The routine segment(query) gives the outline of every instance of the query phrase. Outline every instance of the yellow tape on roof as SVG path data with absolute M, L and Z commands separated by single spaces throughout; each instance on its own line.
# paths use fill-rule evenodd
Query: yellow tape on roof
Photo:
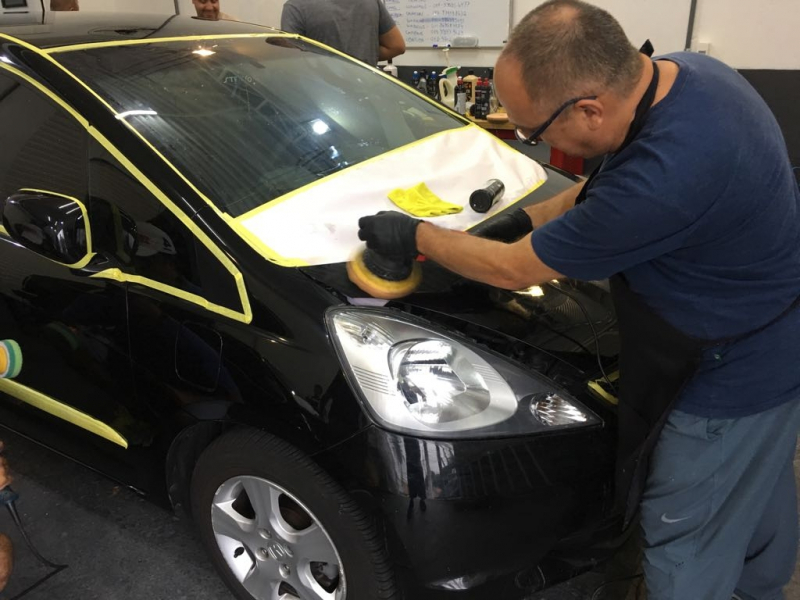
M 150 39 L 152 38 L 119 40 L 99 42 L 94 42 L 49 48 L 41 51 L 43 54 L 55 54 L 100 48 L 142 45 L 186 41 L 206 41 L 226 39 L 251 39 L 275 37 L 294 37 L 286 34 L 278 33 L 255 33 L 253 34 L 218 34 L 187 36 L 178 36 Z

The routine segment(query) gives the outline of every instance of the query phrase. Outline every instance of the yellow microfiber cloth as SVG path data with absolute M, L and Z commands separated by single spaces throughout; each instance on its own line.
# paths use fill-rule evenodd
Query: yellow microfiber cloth
M 462 212 L 463 207 L 458 205 L 452 204 L 445 201 L 440 198 L 429 189 L 424 182 L 407 189 L 395 189 L 388 194 L 389 199 L 396 205 L 403 210 L 417 217 L 434 217 L 455 214 Z

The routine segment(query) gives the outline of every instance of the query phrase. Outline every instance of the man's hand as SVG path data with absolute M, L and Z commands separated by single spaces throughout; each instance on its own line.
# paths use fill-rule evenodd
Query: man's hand
M 414 258 L 418 255 L 416 240 L 416 230 L 422 221 L 408 216 L 396 211 L 382 211 L 373 216 L 362 217 L 359 221 L 359 239 L 366 242 L 367 248 L 383 256 L 402 258 Z
M 508 243 L 514 242 L 518 240 L 522 237 L 532 232 L 534 228 L 530 217 L 526 211 L 520 207 L 510 212 L 480 224 L 469 231 L 469 233 L 485 238 Z
M 3 455 L 2 457 L 2 452 L 4 448 L 3 442 L 0 442 L 0 491 L 12 483 L 12 478 L 10 474 L 7 461 Z

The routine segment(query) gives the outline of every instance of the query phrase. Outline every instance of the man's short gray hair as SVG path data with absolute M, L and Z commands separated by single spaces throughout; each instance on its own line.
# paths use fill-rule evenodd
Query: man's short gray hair
M 580 0 L 549 0 L 531 12 L 517 25 L 502 55 L 516 58 L 520 63 L 526 89 L 532 100 L 554 106 L 573 97 L 607 91 L 613 91 L 624 95 L 632 90 L 642 71 L 639 54 L 626 36 L 621 26 L 608 12 Z

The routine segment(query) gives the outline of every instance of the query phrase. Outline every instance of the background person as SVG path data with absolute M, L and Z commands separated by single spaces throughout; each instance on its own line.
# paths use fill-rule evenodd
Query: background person
M 381 60 L 388 60 L 404 53 L 406 48 L 403 36 L 384 4 L 382 0 L 287 0 L 283 8 L 281 23 L 281 30 L 301 35 L 331 46 L 374 67 Z
M 485 228 L 485 239 L 439 228 L 393 210 L 361 219 L 359 236 L 372 249 L 386 256 L 415 257 L 417 252 L 466 277 L 507 289 L 522 289 L 565 276 L 585 280 L 610 279 L 621 339 L 620 370 L 618 489 L 629 518 L 640 505 L 645 573 L 649 600 L 730 600 L 734 592 L 741 599 L 778 600 L 793 573 L 797 552 L 797 507 L 793 463 L 800 424 L 800 307 L 800 194 L 778 124 L 761 97 L 737 72 L 709 56 L 680 52 L 652 60 L 632 47 L 621 27 L 607 12 L 578 0 L 550 0 L 531 12 L 517 27 L 496 66 L 496 89 L 521 139 L 540 139 L 572 156 L 607 156 L 597 175 L 541 204 L 505 214 Z
M 232 17 L 220 11 L 220 0 L 192 0 L 198 18 L 209 20 L 236 20 Z
M 79 0 L 50 0 L 50 11 L 79 11 Z

